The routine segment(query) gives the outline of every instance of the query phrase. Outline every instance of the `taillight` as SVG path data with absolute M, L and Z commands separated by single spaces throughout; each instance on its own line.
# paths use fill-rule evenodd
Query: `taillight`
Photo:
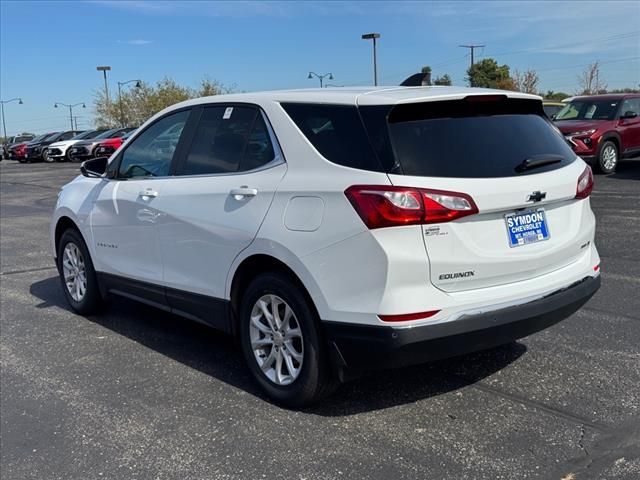
M 593 189 L 594 182 L 592 170 L 590 166 L 587 166 L 583 173 L 582 173 L 578 179 L 577 185 L 576 194 L 575 198 L 579 199 L 583 199 L 588 197 L 591 193 Z
M 478 209 L 472 198 L 468 194 L 439 190 L 390 186 L 356 185 L 348 188 L 344 193 L 367 227 L 372 229 L 397 226 L 448 222 L 466 216 L 478 213 Z

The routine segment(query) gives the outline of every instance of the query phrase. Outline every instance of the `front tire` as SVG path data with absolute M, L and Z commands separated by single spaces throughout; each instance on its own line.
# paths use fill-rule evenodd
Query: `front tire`
M 90 255 L 81 234 L 76 229 L 68 229 L 62 235 L 58 247 L 57 258 L 58 268 L 63 290 L 68 302 L 74 311 L 82 315 L 94 313 L 101 307 L 103 303 L 98 284 L 96 275 Z
M 253 376 L 270 398 L 277 402 L 290 407 L 300 407 L 317 401 L 330 393 L 337 385 L 330 367 L 327 351 L 315 310 L 301 290 L 301 287 L 288 276 L 278 272 L 268 272 L 260 275 L 253 280 L 245 292 L 240 304 L 240 338 L 243 354 Z
M 615 143 L 611 141 L 605 141 L 601 146 L 598 154 L 597 163 L 598 170 L 602 173 L 609 174 L 615 172 L 618 163 L 619 157 L 618 149 Z

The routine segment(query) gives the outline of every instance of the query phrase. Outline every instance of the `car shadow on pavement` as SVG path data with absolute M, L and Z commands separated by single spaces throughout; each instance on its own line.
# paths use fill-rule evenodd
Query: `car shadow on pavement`
M 640 180 L 640 158 L 636 158 L 629 160 L 625 160 L 621 162 L 617 165 L 615 173 L 609 175 L 608 177 L 623 180 Z
M 84 318 L 183 364 L 263 399 L 268 400 L 252 379 L 235 340 L 226 334 L 166 312 L 124 298 L 114 297 L 103 313 Z M 526 350 L 525 345 L 516 342 L 494 349 L 427 364 L 395 370 L 373 372 L 343 385 L 330 397 L 315 406 L 306 408 L 304 412 L 324 416 L 346 416 L 415 402 L 459 389 L 477 382 L 504 368 L 519 358 Z M 71 311 L 63 294 L 58 277 L 51 277 L 31 284 L 30 293 L 41 301 L 35 308 L 57 307 Z

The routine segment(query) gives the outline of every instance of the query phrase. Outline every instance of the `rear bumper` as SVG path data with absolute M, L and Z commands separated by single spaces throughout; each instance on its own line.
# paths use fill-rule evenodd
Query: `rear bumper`
M 495 347 L 535 333 L 563 320 L 578 310 L 600 287 L 601 280 L 599 275 L 595 277 L 587 277 L 567 287 L 542 298 L 523 304 L 481 314 L 469 316 L 445 323 L 404 328 L 396 328 L 389 326 L 374 326 L 335 322 L 324 322 L 334 364 L 342 371 L 390 368 L 422 363 Z

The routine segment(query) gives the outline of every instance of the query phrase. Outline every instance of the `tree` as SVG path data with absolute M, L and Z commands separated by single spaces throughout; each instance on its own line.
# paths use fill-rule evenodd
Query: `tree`
M 578 77 L 579 91 L 580 94 L 587 95 L 602 93 L 606 93 L 607 84 L 602 81 L 600 74 L 600 63 L 597 61 L 588 65 Z
M 508 65 L 499 65 L 493 58 L 486 58 L 472 65 L 467 71 L 467 79 L 472 87 L 496 88 L 501 89 L 515 90 L 515 85 L 510 75 Z
M 421 73 L 425 74 L 429 73 L 429 75 L 432 71 L 431 67 L 429 66 L 425 66 L 421 68 Z
M 436 77 L 434 81 L 434 85 L 451 86 L 452 84 L 452 80 L 448 74 L 444 74 L 443 76 Z
M 103 91 L 98 91 L 94 97 L 95 115 L 95 127 L 108 128 L 121 125 L 130 126 L 140 125 L 156 113 L 173 104 L 192 98 L 228 93 L 233 90 L 216 81 L 205 77 L 200 83 L 199 88 L 195 89 L 178 85 L 175 81 L 169 78 L 165 78 L 157 82 L 155 86 L 141 81 L 139 86 L 122 92 L 121 98 L 114 98 L 111 102 L 107 102 Z
M 558 101 L 558 102 L 563 100 L 571 96 L 572 95 L 562 92 L 554 92 L 553 90 L 549 90 L 545 93 L 541 92 L 541 96 L 543 96 L 543 98 L 547 100 Z
M 522 73 L 516 69 L 512 77 L 513 82 L 516 90 L 525 93 L 533 94 L 537 94 L 539 81 L 539 78 L 535 70 L 527 70 Z

